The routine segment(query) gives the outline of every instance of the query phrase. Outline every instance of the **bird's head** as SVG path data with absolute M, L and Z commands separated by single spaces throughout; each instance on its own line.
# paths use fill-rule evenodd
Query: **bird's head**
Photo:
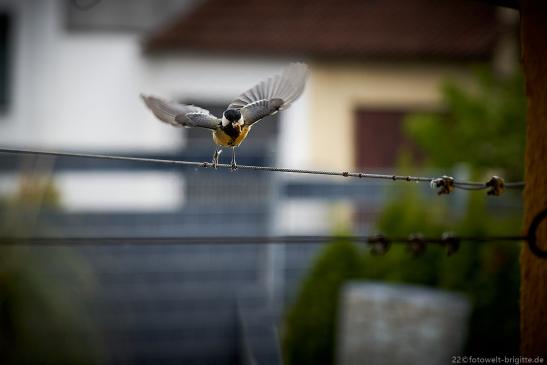
M 234 126 L 238 124 L 243 124 L 243 122 L 241 114 L 239 110 L 235 109 L 229 109 L 224 112 L 222 122 L 222 126 L 226 126 L 230 123 L 234 125 Z

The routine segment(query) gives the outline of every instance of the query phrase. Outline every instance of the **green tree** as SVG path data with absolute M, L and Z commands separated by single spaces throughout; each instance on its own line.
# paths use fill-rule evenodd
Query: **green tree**
M 360 252 L 356 246 L 347 239 L 341 238 L 325 247 L 312 266 L 311 270 L 302 283 L 298 296 L 294 304 L 287 313 L 283 339 L 285 356 L 287 364 L 310 365 L 332 364 L 335 356 L 335 332 L 336 318 L 340 289 L 347 280 L 363 277 L 363 266 Z
M 104 362 L 104 354 L 98 331 L 92 320 L 86 302 L 93 295 L 95 284 L 94 276 L 83 259 L 69 248 L 55 247 L 38 247 L 18 246 L 8 241 L 0 241 L 0 364 L 73 364 L 92 365 Z M 48 227 L 37 221 L 37 212 L 42 209 L 60 209 L 59 194 L 55 188 L 47 179 L 33 178 L 23 178 L 17 192 L 12 196 L 0 199 L 0 237 L 4 240 L 8 237 L 27 237 L 49 231 Z
M 463 165 L 468 169 L 470 178 L 485 181 L 489 174 L 497 173 L 512 180 L 522 178 L 523 166 L 526 99 L 523 90 L 523 79 L 519 72 L 509 77 L 498 77 L 490 70 L 484 68 L 476 70 L 472 87 L 465 88 L 453 81 L 446 82 L 442 87 L 444 109 L 443 113 L 422 113 L 409 116 L 405 123 L 407 133 L 427 155 L 426 168 L 449 169 Z M 367 270 L 375 270 L 375 279 L 389 279 L 398 274 L 397 281 L 408 282 L 417 282 L 415 272 L 423 273 L 418 282 L 464 293 L 470 298 L 473 305 L 467 348 L 468 353 L 483 354 L 518 353 L 518 326 L 519 320 L 518 297 L 519 283 L 518 260 L 518 245 L 514 243 L 498 244 L 482 244 L 462 243 L 459 253 L 449 258 L 439 251 L 417 259 L 402 258 L 398 265 L 406 268 L 406 272 L 393 274 L 394 266 L 380 260 L 366 259 Z M 385 209 L 378 222 L 379 230 L 387 232 L 414 231 L 437 232 L 441 229 L 455 231 L 463 235 L 513 234 L 519 232 L 521 220 L 520 209 L 499 210 L 495 205 L 500 199 L 520 205 L 520 193 L 505 192 L 502 198 L 488 198 L 481 192 L 459 193 L 440 199 L 429 192 L 425 194 L 403 192 L 399 199 L 392 201 Z M 464 202 L 461 213 L 449 206 L 457 201 Z M 424 266 L 429 267 L 424 274 Z M 417 190 L 412 187 L 406 189 Z
M 410 115 L 405 124 L 407 133 L 426 154 L 429 167 L 450 168 L 462 163 L 471 168 L 474 172 L 498 169 L 508 178 L 521 180 L 523 173 L 526 98 L 523 88 L 523 78 L 521 72 L 515 72 L 513 76 L 503 77 L 495 75 L 489 68 L 475 69 L 473 87 L 464 87 L 454 81 L 447 81 L 442 85 L 441 90 L 443 97 L 444 113 L 421 113 Z
M 465 352 L 469 354 L 511 354 L 518 355 L 519 331 L 519 312 L 518 303 L 519 281 L 518 258 L 519 246 L 513 242 L 479 244 L 462 242 L 457 253 L 448 257 L 445 251 L 437 247 L 429 247 L 421 257 L 411 257 L 402 246 L 393 247 L 385 256 L 378 257 L 367 253 L 364 258 L 365 272 L 364 278 L 368 279 L 392 282 L 420 284 L 460 292 L 467 295 L 473 306 Z M 464 235 L 479 235 L 500 234 L 500 227 L 513 227 L 513 233 L 517 229 L 521 218 L 485 219 L 484 211 L 475 209 L 468 210 L 463 218 L 451 217 L 447 207 L 441 216 L 447 217 L 447 221 L 453 223 L 443 225 L 434 222 L 439 219 L 439 213 L 433 214 L 431 199 L 424 197 L 409 201 L 405 198 L 391 203 L 381 217 L 378 227 L 382 232 L 398 232 L 397 223 L 407 221 L 403 226 L 406 231 L 399 234 L 419 231 L 437 234 L 442 230 L 450 229 Z M 407 220 L 409 214 L 420 219 Z
M 295 302 L 287 314 L 284 341 L 284 350 L 289 364 L 333 364 L 335 324 L 339 288 L 348 280 L 358 278 L 391 282 L 420 284 L 461 292 L 468 296 L 473 306 L 466 352 L 476 354 L 518 354 L 518 292 L 519 288 L 518 245 L 514 243 L 498 244 L 480 244 L 462 243 L 458 253 L 447 258 L 446 251 L 432 247 L 419 257 L 412 257 L 403 246 L 393 246 L 385 256 L 367 254 L 359 255 L 357 248 L 346 242 L 343 246 L 337 244 L 325 247 L 304 280 Z M 453 81 L 447 81 L 441 88 L 444 107 L 442 113 L 422 113 L 410 115 L 405 122 L 405 129 L 410 138 L 422 149 L 427 157 L 424 168 L 449 170 L 464 165 L 470 178 L 483 180 L 495 173 L 511 179 L 521 179 L 523 169 L 525 112 L 526 102 L 521 73 L 505 78 L 497 77 L 490 70 L 483 68 L 476 71 L 472 88 L 464 87 Z M 438 235 L 448 230 L 464 235 L 512 234 L 520 230 L 520 209 L 503 212 L 495 207 L 496 199 L 479 192 L 456 192 L 449 196 L 439 197 L 430 190 L 425 193 L 417 185 L 398 185 L 392 193 L 393 198 L 385 207 L 377 222 L 377 229 L 390 235 L 403 236 L 418 232 L 428 235 Z M 403 153 L 400 160 L 401 173 L 419 173 L 415 169 L 408 171 L 409 156 Z M 506 191 L 501 199 L 520 203 L 519 193 Z

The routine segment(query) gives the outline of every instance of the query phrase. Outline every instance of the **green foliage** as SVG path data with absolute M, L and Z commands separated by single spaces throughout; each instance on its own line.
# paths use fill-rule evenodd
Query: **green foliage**
M 449 258 L 441 247 L 429 247 L 422 256 L 412 257 L 403 246 L 393 246 L 385 256 L 359 255 L 357 249 L 349 244 L 328 246 L 321 254 L 304 281 L 296 301 L 287 314 L 284 348 L 289 364 L 333 364 L 334 326 L 339 289 L 348 280 L 358 278 L 391 282 L 420 284 L 460 292 L 469 298 L 473 306 L 466 350 L 468 354 L 518 354 L 519 334 L 519 270 L 518 259 L 519 245 L 512 242 L 485 244 L 462 243 L 458 252 Z M 405 124 L 408 135 L 428 156 L 427 167 L 447 169 L 465 165 L 473 179 L 484 179 L 483 173 L 495 171 L 510 179 L 521 179 L 523 170 L 525 101 L 520 73 L 508 78 L 498 78 L 485 68 L 476 72 L 475 84 L 470 90 L 448 81 L 442 88 L 445 109 L 443 113 L 423 113 L 409 116 Z M 384 209 L 377 222 L 378 230 L 394 236 L 403 236 L 417 232 L 427 235 L 439 235 L 445 231 L 454 231 L 464 235 L 513 234 L 520 231 L 521 218 L 519 208 L 500 215 L 490 205 L 493 197 L 486 198 L 485 194 L 457 192 L 440 198 L 429 190 L 424 194 L 415 186 L 407 185 L 392 192 L 392 200 Z M 403 155 L 400 159 L 402 175 L 409 158 Z M 507 191 L 502 199 L 521 201 Z M 406 173 L 418 173 L 415 169 Z
M 422 209 L 422 204 L 417 186 L 409 186 L 401 190 L 394 192 L 394 202 L 400 202 L 387 205 L 376 224 L 381 232 L 388 232 L 392 236 L 400 236 L 405 237 L 412 233 L 420 233 L 426 236 L 437 236 L 447 229 L 442 219 L 447 215 L 439 206 L 433 206 L 431 210 Z M 427 250 L 419 257 L 413 257 L 404 246 L 394 244 L 386 255 L 380 256 L 369 254 L 364 257 L 365 279 L 379 280 L 391 282 L 401 282 L 434 285 L 439 267 L 439 258 L 443 255 L 437 250 Z
M 464 163 L 475 169 L 502 169 L 505 177 L 522 179 L 524 150 L 526 97 L 523 91 L 523 78 L 520 72 L 516 72 L 512 77 L 505 78 L 496 76 L 489 69 L 481 68 L 475 71 L 475 81 L 472 88 L 464 88 L 454 81 L 448 81 L 441 87 L 445 108 L 445 113 L 419 113 L 407 117 L 406 130 L 410 136 L 423 150 L 427 156 L 431 166 L 440 167 L 451 167 L 459 163 Z
M 43 248 L 1 247 L 0 252 L 0 306 L 2 310 L 0 316 L 0 363 L 5 364 L 97 364 L 101 362 L 101 356 L 96 329 L 89 316 L 86 300 L 92 295 L 94 287 L 93 277 L 74 253 L 62 248 Z
M 20 247 L 0 242 L 0 314 L 0 364 L 95 364 L 102 363 L 104 359 L 97 331 L 90 317 L 86 302 L 94 292 L 94 277 L 84 261 L 68 248 L 40 247 Z M 47 227 L 36 222 L 36 214 L 39 209 L 59 209 L 59 195 L 51 183 L 38 179 L 23 179 L 17 193 L 10 197 L 0 200 L 0 237 L 24 237 L 46 231 Z
M 382 257 L 373 256 L 369 254 L 365 256 L 365 278 L 393 282 L 420 284 L 460 292 L 466 295 L 473 305 L 466 352 L 470 354 L 518 354 L 519 333 L 518 329 L 519 319 L 518 299 L 519 283 L 518 255 L 519 247 L 515 242 L 505 243 L 479 244 L 462 242 L 458 252 L 449 258 L 442 248 L 430 247 L 421 257 L 412 257 L 401 247 L 395 247 Z M 477 203 L 460 219 L 454 216 L 450 217 L 447 209 L 441 216 L 448 217 L 447 222 L 454 222 L 444 227 L 436 221 L 440 213 L 432 213 L 432 200 L 425 197 L 412 201 L 401 199 L 390 204 L 381 218 L 379 224 L 380 231 L 389 232 L 396 231 L 397 222 L 406 222 L 410 204 L 415 207 L 409 210 L 418 210 L 416 216 L 421 218 L 405 224 L 406 233 L 419 231 L 434 234 L 450 228 L 460 234 L 475 235 L 503 234 L 509 232 L 518 232 L 520 217 L 494 219 L 484 214 L 484 207 Z M 484 195 L 473 197 L 484 202 Z
M 325 247 L 314 263 L 310 272 L 302 283 L 297 300 L 287 313 L 283 342 L 287 364 L 310 365 L 332 364 L 334 360 L 335 348 L 335 323 L 340 290 L 343 284 L 348 280 L 363 277 L 363 267 L 360 253 L 356 246 L 346 239 L 340 239 Z
M 453 82 L 448 82 L 441 88 L 446 112 L 412 115 L 407 118 L 406 129 L 409 135 L 428 156 L 429 167 L 446 169 L 463 164 L 468 167 L 472 178 L 484 179 L 484 171 L 496 170 L 510 179 L 521 179 L 523 170 L 526 99 L 523 90 L 522 76 L 518 73 L 508 78 L 497 77 L 488 69 L 478 69 L 475 74 L 475 82 L 470 91 Z M 367 271 L 374 273 L 366 276 L 376 279 L 425 284 L 465 293 L 474 304 L 466 352 L 477 354 L 518 354 L 519 322 L 518 295 L 519 288 L 518 245 L 513 243 L 503 244 L 479 244 L 463 243 L 458 253 L 449 259 L 438 251 L 416 259 L 398 256 L 377 260 L 373 258 L 365 259 Z M 385 232 L 403 234 L 416 231 L 434 234 L 444 230 L 452 230 L 464 235 L 494 235 L 513 234 L 520 231 L 520 209 L 501 214 L 488 206 L 494 197 L 487 201 L 486 195 L 474 193 L 466 194 L 460 192 L 442 199 L 432 195 L 404 192 L 386 207 L 378 222 L 379 229 Z M 467 202 L 458 211 L 445 204 L 448 199 Z M 507 192 L 502 199 L 521 201 Z

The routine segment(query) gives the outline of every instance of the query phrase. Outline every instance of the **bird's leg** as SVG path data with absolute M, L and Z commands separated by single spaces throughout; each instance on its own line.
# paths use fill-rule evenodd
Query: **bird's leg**
M 238 168 L 237 167 L 235 155 L 235 151 L 236 147 L 232 147 L 232 153 L 231 170 L 234 171 Z
M 220 147 L 221 146 L 216 146 L 216 148 L 213 156 L 212 163 L 214 168 L 217 169 L 217 166 L 219 162 L 219 158 L 220 154 L 222 151 Z

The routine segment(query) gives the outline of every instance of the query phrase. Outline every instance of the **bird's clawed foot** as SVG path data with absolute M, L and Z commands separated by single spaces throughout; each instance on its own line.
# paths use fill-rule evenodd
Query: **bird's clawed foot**
M 231 171 L 233 172 L 237 170 L 237 167 L 235 155 L 235 147 L 233 147 L 232 150 L 232 156 L 231 167 Z
M 220 149 L 216 149 L 212 159 L 212 164 L 214 169 L 217 169 L 218 167 L 220 153 L 223 151 Z

